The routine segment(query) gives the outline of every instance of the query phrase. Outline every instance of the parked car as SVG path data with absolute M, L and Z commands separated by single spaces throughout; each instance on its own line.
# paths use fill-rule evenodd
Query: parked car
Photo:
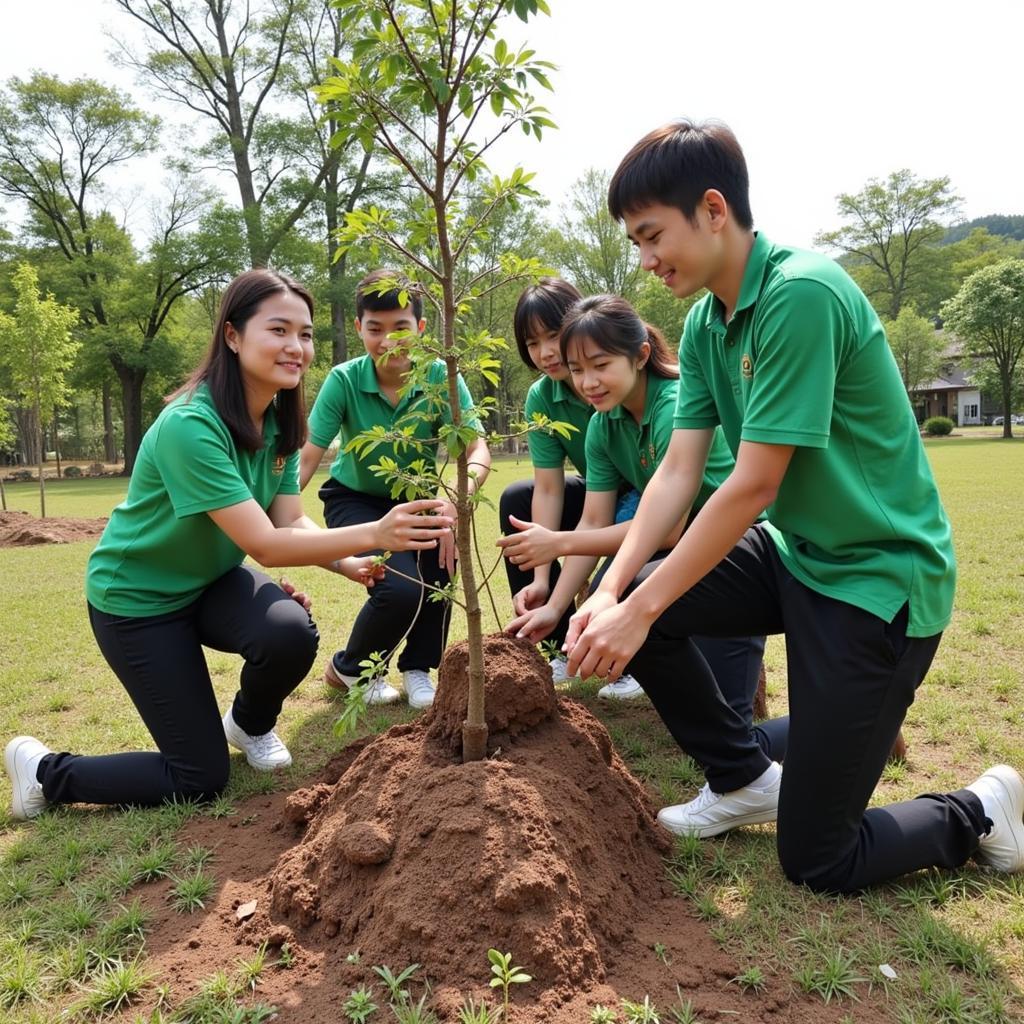
M 1012 425 L 1024 425 L 1024 414 L 1012 414 L 1010 420 Z M 1004 422 L 1004 417 L 1001 415 L 992 417 L 991 421 L 991 425 L 996 426 L 1002 426 Z

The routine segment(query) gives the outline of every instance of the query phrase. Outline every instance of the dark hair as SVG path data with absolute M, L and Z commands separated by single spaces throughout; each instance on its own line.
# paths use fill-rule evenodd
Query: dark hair
M 382 268 L 373 271 L 364 277 L 356 286 L 356 317 L 361 320 L 365 310 L 378 311 L 387 311 L 405 308 L 411 306 L 414 318 L 418 322 L 422 319 L 423 309 L 423 299 L 419 286 L 397 270 Z M 383 291 L 379 290 L 381 281 L 395 286 Z M 401 292 L 407 293 L 407 301 L 403 303 L 399 301 Z
M 515 339 L 521 359 L 531 370 L 536 368 L 527 350 L 527 341 L 538 325 L 550 331 L 559 332 L 566 311 L 583 296 L 572 284 L 558 277 L 542 277 L 537 283 L 526 288 L 521 294 L 516 305 L 513 322 Z
M 657 203 L 676 207 L 693 223 L 698 205 L 707 190 L 715 189 L 723 195 L 736 222 L 743 229 L 752 230 L 753 220 L 749 200 L 749 178 L 744 154 L 734 134 L 725 124 L 715 121 L 695 123 L 687 119 L 678 119 L 653 130 L 636 143 L 623 159 L 611 179 L 608 194 L 608 210 L 616 221 L 621 221 L 624 215 L 648 204 Z
M 644 367 L 656 376 L 672 379 L 679 378 L 678 360 L 660 331 L 640 318 L 628 301 L 616 295 L 598 295 L 585 298 L 576 303 L 566 314 L 561 327 L 560 348 L 563 361 L 567 361 L 567 349 L 570 342 L 586 337 L 592 339 L 602 350 L 634 359 L 639 358 L 641 346 L 646 340 L 650 345 L 650 356 Z
M 242 332 L 263 301 L 275 293 L 292 292 L 305 302 L 312 321 L 314 310 L 313 298 L 305 287 L 284 274 L 268 269 L 253 269 L 237 276 L 228 286 L 222 295 L 211 344 L 206 356 L 186 382 L 165 400 L 169 401 L 182 394 L 192 395 L 201 383 L 206 383 L 215 407 L 239 448 L 255 453 L 263 447 L 263 439 L 248 411 L 238 356 L 227 346 L 226 327 L 229 323 L 238 332 Z M 301 380 L 295 388 L 278 390 L 273 403 L 280 432 L 275 454 L 286 456 L 298 450 L 306 441 L 306 417 L 303 384 Z

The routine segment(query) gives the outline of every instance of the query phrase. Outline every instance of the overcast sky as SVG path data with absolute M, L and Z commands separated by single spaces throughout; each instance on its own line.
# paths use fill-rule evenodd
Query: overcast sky
M 549 133 L 542 144 L 513 141 L 497 152 L 494 164 L 503 170 L 517 162 L 538 173 L 537 186 L 556 206 L 574 181 L 589 165 L 612 171 L 625 151 L 647 130 L 675 116 L 716 117 L 732 125 L 746 151 L 752 181 L 752 204 L 757 225 L 778 241 L 809 246 L 816 231 L 836 225 L 835 196 L 904 166 L 924 177 L 948 175 L 963 201 L 965 219 L 991 213 L 1024 213 L 1024 126 L 1021 79 L 1024 3 L 1019 0 L 860 0 L 852 5 L 815 0 L 718 0 L 704 5 L 678 0 L 549 0 L 553 16 L 533 21 L 525 33 L 538 55 L 560 66 L 547 102 L 561 130 Z M 105 30 L 133 34 L 132 22 L 108 0 L 44 0 L 36 4 L 5 1 L 0 62 L 5 77 L 42 69 L 67 79 L 86 74 L 131 90 L 141 102 L 159 109 L 128 73 L 112 66 Z

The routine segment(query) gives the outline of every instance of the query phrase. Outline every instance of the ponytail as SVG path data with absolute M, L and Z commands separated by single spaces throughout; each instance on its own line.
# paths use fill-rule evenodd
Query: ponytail
M 656 376 L 678 380 L 679 372 L 677 359 L 660 331 L 642 320 L 628 301 L 616 295 L 598 295 L 581 299 L 568 310 L 562 323 L 560 345 L 562 360 L 566 363 L 568 345 L 572 340 L 588 337 L 601 349 L 612 354 L 624 355 L 635 361 L 640 358 L 642 345 L 646 340 L 650 347 L 650 355 L 644 367 Z

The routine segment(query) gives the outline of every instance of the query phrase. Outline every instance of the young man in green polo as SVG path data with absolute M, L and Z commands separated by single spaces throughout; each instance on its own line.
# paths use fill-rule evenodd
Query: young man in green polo
M 679 121 L 650 132 L 625 157 L 609 185 L 609 208 L 640 250 L 641 263 L 680 297 L 709 289 L 688 315 L 680 347 L 681 381 L 670 449 L 644 494 L 632 528 L 599 587 L 573 619 L 567 639 L 570 672 L 614 677 L 628 668 L 649 695 L 672 734 L 703 766 L 708 783 L 693 802 L 663 809 L 658 818 L 669 830 L 706 837 L 747 823 L 777 820 L 779 859 L 788 877 L 820 891 L 850 892 L 925 866 L 957 867 L 971 856 L 1003 872 L 1024 870 L 1024 782 L 1010 766 L 996 766 L 964 789 L 866 810 L 915 689 L 926 674 L 952 610 L 956 571 L 951 534 L 896 366 L 879 320 L 863 294 L 837 263 L 816 254 L 776 245 L 753 229 L 745 161 L 739 144 L 726 126 Z M 727 706 L 689 637 L 737 633 L 786 635 L 791 722 L 784 775 L 763 753 L 746 725 Z M 646 565 L 654 544 L 694 502 L 714 428 L 721 424 L 737 465 L 666 558 Z M 748 527 L 765 510 L 767 522 Z
M 300 485 L 304 489 L 319 465 L 325 449 L 339 435 L 341 443 L 326 483 L 318 490 L 329 527 L 375 521 L 400 502 L 390 497 L 390 483 L 371 469 L 385 455 L 406 469 L 417 460 L 436 456 L 437 441 L 426 445 L 380 446 L 364 456 L 344 450 L 350 440 L 375 426 L 411 428 L 416 439 L 435 438 L 450 416 L 447 408 L 429 404 L 421 388 L 406 390 L 406 378 L 412 368 L 403 338 L 424 332 L 422 296 L 395 271 L 379 269 L 369 274 L 357 285 L 355 328 L 367 352 L 333 368 L 322 386 L 309 418 L 309 438 L 301 453 Z M 433 551 L 393 552 L 388 563 L 395 570 L 376 580 L 345 644 L 326 665 L 324 680 L 340 690 L 357 681 L 361 663 L 375 651 L 388 656 L 401 645 L 397 661 L 409 705 L 419 709 L 432 704 L 435 691 L 429 673 L 438 666 L 446 643 L 450 606 L 447 601 L 433 601 L 419 580 L 438 588 L 446 586 L 455 567 L 454 531 Z M 472 468 L 470 491 L 483 484 L 490 466 L 490 454 L 483 436 L 472 441 L 466 453 Z M 368 703 L 391 703 L 401 696 L 382 676 L 367 690 Z M 434 384 L 446 381 L 446 364 L 436 359 L 428 369 L 428 382 Z M 460 405 L 464 412 L 474 406 L 472 397 L 460 375 L 458 382 Z M 441 513 L 455 517 L 455 505 L 446 499 Z

